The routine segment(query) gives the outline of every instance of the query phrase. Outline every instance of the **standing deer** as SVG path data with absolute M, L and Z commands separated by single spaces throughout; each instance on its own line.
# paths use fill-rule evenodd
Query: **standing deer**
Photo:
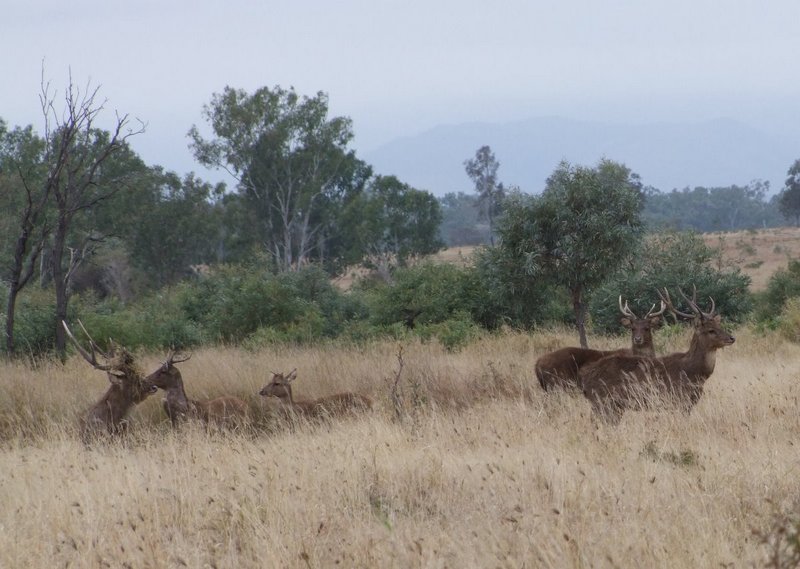
M 631 348 L 607 351 L 570 347 L 560 349 L 541 356 L 535 364 L 535 372 L 541 386 L 546 391 L 555 388 L 574 388 L 579 387 L 579 370 L 585 365 L 612 354 L 646 356 L 655 357 L 653 342 L 652 331 L 660 326 L 666 306 L 662 299 L 659 311 L 655 311 L 655 303 L 643 317 L 639 318 L 629 307 L 627 301 L 623 302 L 621 294 L 618 300 L 620 310 L 623 316 L 620 321 L 623 326 L 631 330 Z
M 618 422 L 624 410 L 641 406 L 648 395 L 656 395 L 674 399 L 688 411 L 693 407 L 702 395 L 705 382 L 714 371 L 717 349 L 734 344 L 735 338 L 720 326 L 720 315 L 714 314 L 715 304 L 712 297 L 710 311 L 704 312 L 698 306 L 696 300 L 696 288 L 692 299 L 687 298 L 683 292 L 678 290 L 691 309 L 691 314 L 679 311 L 673 305 L 667 290 L 658 293 L 675 316 L 692 321 L 694 328 L 688 351 L 672 354 L 658 358 L 620 355 L 613 355 L 589 364 L 579 370 L 584 394 L 592 404 L 593 412 L 600 414 L 613 423 Z
M 94 368 L 106 372 L 111 385 L 101 399 L 82 418 L 80 431 L 82 440 L 87 443 L 97 436 L 103 434 L 117 434 L 127 429 L 126 416 L 132 407 L 157 391 L 157 387 L 144 377 L 136 365 L 132 354 L 123 347 L 110 342 L 111 351 L 107 353 L 101 351 L 79 320 L 78 323 L 89 341 L 90 351 L 85 350 L 75 338 L 65 321 L 61 321 L 68 338 L 85 360 Z M 107 363 L 100 364 L 97 360 L 98 352 Z
M 339 415 L 358 411 L 372 409 L 373 401 L 367 396 L 348 392 L 335 394 L 309 401 L 297 401 L 293 399 L 291 382 L 297 378 L 297 370 L 295 369 L 287 374 L 273 373 L 271 381 L 260 390 L 259 394 L 264 397 L 272 396 L 279 399 L 282 411 L 286 417 L 301 416 L 308 418 L 316 418 Z
M 163 402 L 163 407 L 174 427 L 189 417 L 199 419 L 207 424 L 214 424 L 218 426 L 230 426 L 240 424 L 247 418 L 248 407 L 245 401 L 233 396 L 221 396 L 208 400 L 200 401 L 189 399 L 186 395 L 181 374 L 174 364 L 184 362 L 190 359 L 191 355 L 180 356 L 172 349 L 163 364 L 147 378 L 158 388 L 165 390 L 166 396 Z

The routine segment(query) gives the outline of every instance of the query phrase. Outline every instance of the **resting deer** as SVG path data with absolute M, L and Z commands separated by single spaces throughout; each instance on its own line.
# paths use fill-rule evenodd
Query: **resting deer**
M 652 332 L 660 326 L 666 306 L 662 299 L 660 310 L 655 312 L 655 303 L 648 312 L 640 318 L 629 308 L 627 300 L 623 303 L 621 294 L 618 299 L 620 310 L 623 316 L 620 321 L 623 326 L 631 330 L 631 348 L 607 351 L 570 347 L 560 349 L 546 354 L 538 359 L 535 366 L 535 372 L 540 384 L 545 391 L 555 388 L 572 388 L 579 387 L 579 370 L 585 365 L 612 354 L 646 356 L 655 357 Z
M 246 402 L 234 396 L 222 396 L 208 400 L 200 401 L 190 399 L 186 396 L 182 376 L 175 364 L 184 362 L 190 359 L 191 355 L 180 356 L 172 349 L 163 364 L 147 378 L 158 388 L 162 389 L 167 393 L 162 406 L 174 427 L 187 418 L 194 418 L 220 426 L 227 426 L 239 424 L 247 418 L 248 408 Z
M 584 395 L 590 400 L 594 413 L 599 413 L 612 422 L 618 422 L 625 409 L 637 407 L 643 402 L 643 395 L 654 394 L 675 399 L 688 411 L 693 407 L 702 395 L 705 382 L 715 370 L 716 350 L 735 343 L 735 338 L 720 326 L 720 315 L 714 314 L 715 304 L 712 297 L 710 311 L 704 312 L 697 306 L 695 289 L 692 300 L 679 291 L 691 310 L 691 314 L 679 311 L 674 307 L 666 289 L 659 294 L 672 313 L 679 317 L 692 321 L 694 328 L 688 351 L 664 356 L 659 358 L 613 355 L 589 364 L 579 370 Z
M 317 399 L 306 401 L 297 401 L 293 399 L 291 383 L 297 378 L 297 370 L 293 369 L 289 374 L 274 373 L 270 382 L 261 389 L 259 394 L 264 397 L 275 397 L 279 399 L 284 414 L 289 417 L 294 415 L 312 418 L 340 415 L 361 410 L 371 409 L 373 403 L 369 397 L 362 395 L 348 392 L 335 394 Z
M 90 442 L 92 438 L 102 434 L 117 434 L 127 429 L 127 422 L 125 418 L 132 407 L 157 391 L 156 386 L 146 379 L 135 364 L 132 354 L 123 347 L 110 342 L 110 353 L 102 352 L 79 320 L 78 323 L 89 341 L 89 351 L 83 348 L 71 332 L 66 322 L 61 321 L 67 336 L 80 354 L 95 369 L 105 371 L 111 384 L 105 394 L 86 414 L 81 421 L 81 437 L 84 442 Z M 96 360 L 99 353 L 106 363 L 101 364 Z

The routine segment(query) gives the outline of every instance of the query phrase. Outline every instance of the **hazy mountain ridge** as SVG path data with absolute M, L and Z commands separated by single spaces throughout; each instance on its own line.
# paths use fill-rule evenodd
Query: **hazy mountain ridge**
M 559 162 L 564 159 L 576 164 L 593 165 L 602 157 L 623 162 L 642 177 L 643 183 L 665 191 L 682 187 L 743 185 L 757 178 L 770 181 L 773 191 L 779 191 L 783 185 L 785 174 L 792 162 L 800 156 L 800 145 L 783 137 L 762 131 L 735 120 L 723 118 L 693 123 L 664 122 L 638 125 L 581 121 L 556 117 L 545 117 L 504 123 L 470 123 L 438 126 L 414 136 L 399 138 L 365 154 L 364 158 L 381 174 L 395 174 L 405 182 L 438 195 L 453 191 L 472 191 L 471 183 L 464 170 L 463 161 L 473 157 L 479 146 L 490 145 L 500 163 L 499 178 L 507 185 L 517 185 L 527 192 L 538 193 Z

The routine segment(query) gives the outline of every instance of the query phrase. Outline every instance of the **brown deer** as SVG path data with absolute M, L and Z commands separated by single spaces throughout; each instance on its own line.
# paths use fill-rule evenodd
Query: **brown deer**
M 567 389 L 579 387 L 579 370 L 585 365 L 612 354 L 627 355 L 655 356 L 653 342 L 652 331 L 660 326 L 666 306 L 662 300 L 660 310 L 655 312 L 655 303 L 648 312 L 641 319 L 629 308 L 627 300 L 623 303 L 621 294 L 618 299 L 620 310 L 623 316 L 620 321 L 623 326 L 631 330 L 631 348 L 607 351 L 587 349 L 575 347 L 567 347 L 551 352 L 540 357 L 535 364 L 535 372 L 541 386 L 545 391 L 556 388 L 563 388 Z
M 201 401 L 190 399 L 186 396 L 182 376 L 175 364 L 184 362 L 190 359 L 191 355 L 181 356 L 171 349 L 165 361 L 156 371 L 149 375 L 147 379 L 158 388 L 163 389 L 166 393 L 163 403 L 163 407 L 173 426 L 177 427 L 181 421 L 191 418 L 199 419 L 205 423 L 220 426 L 233 426 L 240 425 L 246 420 L 248 413 L 248 406 L 246 402 L 234 396 L 222 396 L 207 400 Z
M 307 418 L 319 418 L 346 414 L 372 408 L 373 402 L 369 397 L 362 395 L 348 392 L 335 394 L 309 401 L 297 401 L 293 399 L 291 383 L 297 378 L 297 370 L 295 369 L 287 374 L 279 373 L 273 373 L 271 381 L 260 390 L 259 394 L 264 397 L 275 397 L 279 399 L 283 415 L 288 418 L 299 416 Z
M 658 294 L 676 317 L 692 321 L 694 328 L 688 351 L 672 354 L 658 358 L 626 355 L 613 355 L 586 365 L 579 371 L 583 392 L 592 404 L 593 412 L 602 416 L 612 423 L 618 422 L 624 410 L 643 406 L 650 395 L 673 399 L 688 412 L 693 407 L 702 395 L 705 382 L 715 370 L 716 350 L 735 343 L 735 338 L 720 326 L 720 315 L 714 314 L 715 304 L 712 297 L 710 311 L 704 312 L 698 306 L 696 300 L 696 288 L 692 299 L 687 298 L 683 292 L 678 290 L 691 309 L 691 314 L 679 311 L 674 307 L 666 289 Z
M 114 435 L 128 430 L 126 416 L 133 406 L 139 403 L 157 391 L 157 387 L 143 377 L 130 352 L 123 347 L 110 342 L 110 353 L 102 352 L 79 320 L 78 323 L 89 341 L 89 351 L 83 348 L 74 336 L 66 323 L 62 320 L 62 325 L 68 338 L 85 360 L 96 369 L 106 372 L 111 385 L 103 396 L 86 414 L 81 421 L 80 431 L 82 440 L 87 443 L 98 436 L 105 434 Z M 99 353 L 106 363 L 100 364 L 96 358 Z

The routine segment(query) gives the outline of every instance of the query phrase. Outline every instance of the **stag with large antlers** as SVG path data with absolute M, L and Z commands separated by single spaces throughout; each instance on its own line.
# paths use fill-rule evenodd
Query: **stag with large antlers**
M 692 313 L 681 312 L 674 306 L 667 290 L 663 289 L 659 294 L 662 300 L 676 317 L 692 321 L 694 328 L 688 351 L 670 354 L 659 358 L 613 355 L 587 365 L 580 370 L 580 378 L 584 394 L 592 404 L 593 411 L 613 423 L 618 422 L 625 409 L 639 407 L 645 404 L 647 399 L 654 395 L 664 399 L 671 399 L 688 411 L 693 407 L 702 395 L 705 383 L 714 371 L 717 350 L 733 344 L 736 338 L 722 328 L 720 316 L 714 313 L 715 305 L 713 298 L 708 313 L 698 307 L 696 288 L 691 300 L 679 290 Z
M 187 418 L 196 418 L 207 424 L 213 424 L 217 426 L 232 426 L 241 425 L 247 417 L 248 409 L 246 402 L 239 398 L 227 395 L 201 401 L 190 399 L 186 395 L 182 376 L 175 364 L 181 363 L 190 359 L 191 355 L 181 355 L 172 349 L 163 364 L 146 379 L 166 392 L 163 406 L 174 427 Z
M 652 331 L 660 326 L 666 306 L 663 299 L 657 312 L 655 303 L 645 315 L 640 318 L 634 313 L 620 295 L 618 301 L 622 316 L 620 323 L 631 331 L 631 348 L 625 349 L 605 351 L 571 347 L 563 348 L 546 354 L 538 359 L 535 365 L 535 372 L 540 384 L 545 391 L 556 388 L 574 388 L 579 387 L 579 370 L 585 365 L 599 360 L 607 356 L 616 354 L 620 355 L 655 356 Z
M 111 385 L 103 396 L 87 413 L 81 423 L 81 436 L 85 443 L 100 434 L 116 434 L 126 429 L 127 425 L 126 416 L 133 406 L 141 402 L 158 389 L 144 377 L 136 365 L 132 354 L 123 347 L 110 342 L 110 352 L 102 352 L 79 320 L 78 322 L 89 342 L 89 352 L 82 346 L 73 335 L 66 322 L 62 321 L 62 325 L 69 339 L 76 349 L 93 368 L 106 372 Z M 102 357 L 105 363 L 98 362 L 97 354 Z
M 350 413 L 371 409 L 373 404 L 369 397 L 362 395 L 348 392 L 335 394 L 309 401 L 294 401 L 291 384 L 297 377 L 297 370 L 295 369 L 287 374 L 279 373 L 273 373 L 271 381 L 260 390 L 259 394 L 263 397 L 276 397 L 280 401 L 281 411 L 285 417 L 291 418 L 295 416 L 301 416 L 307 418 L 319 418 Z

